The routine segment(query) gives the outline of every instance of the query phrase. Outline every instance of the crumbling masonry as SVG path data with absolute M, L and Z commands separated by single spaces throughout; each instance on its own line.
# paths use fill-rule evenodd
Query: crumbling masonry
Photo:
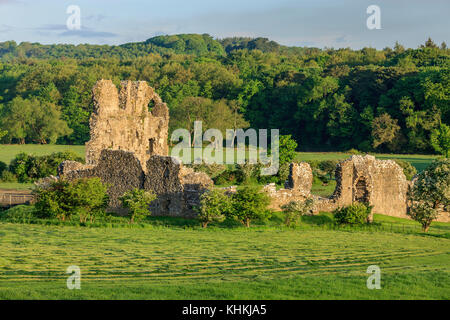
M 373 212 L 386 215 L 407 218 L 408 203 L 407 198 L 408 189 L 412 182 L 407 181 L 402 169 L 398 164 L 391 160 L 376 160 L 374 156 L 367 155 L 365 156 L 353 156 L 349 159 L 338 163 L 336 170 L 336 187 L 332 196 L 328 198 L 316 197 L 315 212 L 330 212 L 340 207 L 347 206 L 355 202 L 368 203 L 373 206 Z M 276 190 L 274 185 L 269 185 L 265 187 L 272 199 L 271 204 L 272 209 L 279 209 L 283 205 L 293 200 L 301 201 L 310 196 L 313 176 L 309 164 L 303 162 L 299 164 L 291 164 L 291 170 L 286 189 Z M 443 212 L 436 221 L 449 222 L 450 218 L 449 213 Z
M 116 87 L 110 80 L 99 80 L 93 88 L 94 111 L 90 120 L 90 135 L 91 139 L 86 145 L 86 164 L 91 165 L 96 165 L 102 150 L 106 149 L 117 150 L 123 150 L 133 152 L 144 168 L 148 159 L 153 155 L 168 155 L 168 147 L 167 143 L 168 137 L 169 111 L 167 106 L 150 86 L 144 81 L 122 81 L 120 91 Z M 153 105 L 150 113 L 149 109 L 149 103 Z
M 185 167 L 174 158 L 168 156 L 168 132 L 169 112 L 167 106 L 145 81 L 122 81 L 120 92 L 110 80 L 99 80 L 93 89 L 94 111 L 90 120 L 90 127 L 91 139 L 86 145 L 86 165 L 71 161 L 64 161 L 59 168 L 59 176 L 70 180 L 83 177 L 99 177 L 103 182 L 108 184 L 109 210 L 121 213 L 126 213 L 120 204 L 119 197 L 129 190 L 136 188 L 154 191 L 158 197 L 152 205 L 152 214 L 159 215 L 184 216 L 189 217 L 194 215 L 193 206 L 198 205 L 200 195 L 214 183 L 205 173 L 197 173 L 190 169 Z

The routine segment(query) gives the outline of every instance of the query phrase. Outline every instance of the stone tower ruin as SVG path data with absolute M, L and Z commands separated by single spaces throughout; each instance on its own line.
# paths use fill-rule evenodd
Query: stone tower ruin
M 146 163 L 152 155 L 168 155 L 168 133 L 169 111 L 167 106 L 150 86 L 144 81 L 122 81 L 119 91 L 111 80 L 99 80 L 93 88 L 94 111 L 90 120 L 90 140 L 86 145 L 86 165 L 97 165 L 101 151 L 105 149 L 129 151 L 133 152 L 145 169 Z
M 108 185 L 109 205 L 109 211 L 126 214 L 127 210 L 121 207 L 119 198 L 126 192 L 135 188 L 153 191 L 159 197 L 151 204 L 152 215 L 163 215 L 193 217 L 195 213 L 194 207 L 199 205 L 200 195 L 213 185 L 213 181 L 205 173 L 195 172 L 190 168 L 185 167 L 175 158 L 168 156 L 168 135 L 169 111 L 167 106 L 150 86 L 144 81 L 122 81 L 119 91 L 111 80 L 99 80 L 93 88 L 94 111 L 90 120 L 90 129 L 91 139 L 86 144 L 86 164 L 70 161 L 65 161 L 59 166 L 58 171 L 60 178 L 70 180 L 91 177 L 98 177 Z

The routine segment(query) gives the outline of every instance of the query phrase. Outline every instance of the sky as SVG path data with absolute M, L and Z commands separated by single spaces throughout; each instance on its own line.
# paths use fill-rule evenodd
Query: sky
M 356 49 L 367 47 L 384 48 L 393 47 L 396 41 L 407 47 L 416 48 L 430 37 L 439 44 L 443 41 L 450 45 L 450 0 L 238 0 L 146 0 L 0 0 L 0 41 L 37 42 L 44 44 L 66 43 L 117 44 L 142 41 L 157 35 L 188 33 L 207 33 L 216 38 L 237 36 L 256 37 L 265 37 L 284 45 L 338 48 L 350 47 Z M 81 30 L 69 30 L 66 23 L 70 15 L 66 9 L 71 5 L 77 5 L 80 9 Z M 380 9 L 380 21 L 381 29 L 368 29 L 366 22 L 370 15 L 366 9 L 371 5 L 377 5 Z

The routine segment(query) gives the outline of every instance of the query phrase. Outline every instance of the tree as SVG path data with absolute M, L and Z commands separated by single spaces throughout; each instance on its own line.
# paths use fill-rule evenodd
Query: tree
M 24 99 L 20 97 L 16 97 L 10 102 L 6 106 L 4 113 L 4 117 L 2 122 L 4 127 L 8 132 L 8 136 L 13 139 L 17 139 L 20 144 L 24 144 L 26 136 L 27 136 L 26 129 L 31 120 L 32 107 L 28 100 L 24 100 Z
M 333 211 L 335 221 L 339 224 L 347 224 L 354 225 L 367 223 L 372 220 L 372 211 L 371 213 L 373 207 L 367 204 L 357 202 L 350 205 L 342 208 L 338 208 Z
M 152 192 L 141 189 L 136 188 L 126 192 L 123 196 L 119 198 L 124 208 L 128 208 L 130 212 L 130 223 L 134 223 L 135 219 L 140 219 L 147 216 L 151 214 L 149 206 L 156 199 L 156 195 Z
M 53 102 L 41 101 L 37 99 L 33 99 L 30 101 L 33 106 L 30 122 L 27 127 L 27 136 L 32 140 L 45 145 L 48 142 L 55 143 L 58 137 L 70 134 L 72 131 L 67 125 L 65 121 L 61 119 L 61 114 L 60 107 L 56 106 Z
M 62 119 L 65 120 L 71 130 L 72 128 L 72 133 L 65 138 L 66 142 L 77 144 L 82 144 L 89 140 L 89 122 L 90 112 L 82 107 L 82 103 L 80 95 L 79 95 L 75 86 L 71 86 L 65 95 L 62 101 L 63 108 L 62 109 Z
M 89 217 L 91 223 L 95 221 L 96 217 L 100 216 L 104 213 L 107 206 L 109 198 L 107 194 L 107 185 L 103 184 L 99 178 L 81 178 L 69 184 L 67 192 L 68 198 L 71 204 L 72 210 L 79 214 L 80 222 L 85 223 Z
M 447 158 L 448 158 L 450 147 L 450 127 L 443 123 L 441 123 L 438 129 L 433 130 L 431 136 L 431 143 L 433 147 L 436 151 L 440 153 Z
M 310 213 L 313 208 L 314 204 L 314 198 L 308 198 L 303 201 L 292 201 L 286 204 L 281 207 L 285 216 L 285 222 L 286 226 L 297 225 L 298 222 L 301 216 L 305 215 Z
M 296 155 L 296 149 L 298 145 L 296 141 L 290 137 L 292 136 L 290 135 L 280 135 L 279 140 L 279 162 L 280 166 L 284 164 L 289 163 L 293 161 Z
M 266 215 L 267 206 L 270 202 L 270 199 L 266 193 L 262 191 L 257 187 L 251 186 L 244 186 L 237 191 L 232 197 L 232 210 L 230 214 L 235 217 L 243 224 L 247 227 L 251 227 L 250 226 L 251 221 L 255 219 L 262 218 Z
M 8 134 L 11 138 L 19 140 L 21 144 L 25 143 L 26 138 L 45 145 L 47 142 L 54 143 L 58 137 L 66 135 L 72 132 L 68 127 L 66 122 L 61 119 L 61 113 L 59 107 L 52 103 L 35 98 L 30 99 L 24 99 L 20 97 L 16 97 L 11 102 L 7 104 L 3 123 L 8 132 Z
M 236 128 L 246 128 L 249 124 L 244 120 L 243 115 L 237 112 L 236 102 L 230 102 L 223 99 L 216 101 L 207 98 L 199 97 L 186 97 L 180 105 L 174 109 L 171 118 L 171 129 L 181 128 L 185 128 L 192 134 L 194 130 L 194 121 L 202 121 L 202 127 L 204 131 L 211 128 L 217 129 L 221 131 L 223 136 L 225 137 L 226 129 Z
M 9 133 L 8 132 L 7 130 L 1 130 L 0 128 L 0 140 Z
M 428 231 L 431 224 L 439 215 L 442 211 L 450 209 L 450 159 L 446 159 L 435 160 L 427 169 L 418 174 L 417 178 L 414 182 L 413 185 L 408 193 L 408 198 L 412 202 L 407 214 L 414 220 L 420 223 L 424 232 Z
M 392 119 L 390 115 L 385 113 L 380 116 L 374 119 L 372 125 L 372 129 L 373 147 L 376 148 L 383 144 L 392 142 L 400 130 L 400 125 L 399 127 L 397 119 Z
M 39 187 L 34 190 L 36 197 L 35 210 L 36 208 L 36 216 L 43 218 L 56 218 L 64 221 L 71 218 L 73 212 L 70 205 L 67 200 L 69 199 L 67 192 L 69 186 L 69 182 L 64 180 L 61 180 L 50 183 L 49 187 Z
M 107 186 L 103 184 L 99 178 L 81 178 L 73 181 L 61 180 L 53 181 L 46 185 L 44 184 L 39 185 L 34 191 L 36 195 L 36 202 L 35 207 L 37 216 L 43 218 L 56 218 L 62 220 L 71 219 L 72 216 L 78 214 L 81 222 L 85 223 L 89 217 L 92 223 L 96 217 L 103 214 L 108 202 L 108 197 L 106 193 Z
M 230 211 L 231 207 L 230 202 L 230 198 L 226 195 L 225 195 L 223 190 L 214 189 L 206 192 L 201 195 L 200 200 L 200 206 L 195 208 L 198 214 L 197 218 L 201 223 L 203 228 L 206 228 L 209 223 L 215 221 L 220 222 L 224 220 L 226 214 Z
M 337 160 L 324 160 L 319 163 L 319 169 L 323 171 L 329 175 L 329 176 L 330 181 L 333 177 L 336 169 L 336 167 L 339 161 Z
M 425 45 L 421 45 L 421 47 L 430 48 L 438 48 L 438 47 L 430 37 L 429 37 L 425 43 Z
M 395 162 L 402 168 L 404 173 L 407 180 L 411 180 L 417 173 L 417 169 L 409 162 L 404 160 L 398 159 L 394 159 L 394 163 Z

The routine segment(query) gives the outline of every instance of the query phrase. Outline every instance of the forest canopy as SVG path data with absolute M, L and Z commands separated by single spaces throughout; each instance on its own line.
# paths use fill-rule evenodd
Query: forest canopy
M 44 143 L 83 144 L 89 140 L 89 117 L 92 110 L 91 89 L 98 79 L 112 79 L 117 85 L 121 79 L 145 80 L 155 89 L 171 110 L 171 131 L 181 125 L 188 128 L 187 121 L 203 120 L 214 126 L 217 115 L 227 123 L 221 124 L 233 129 L 237 125 L 255 128 L 279 128 L 282 134 L 290 134 L 297 141 L 300 150 L 341 151 L 353 148 L 364 151 L 407 153 L 435 153 L 437 141 L 449 141 L 435 135 L 448 133 L 444 126 L 450 126 L 450 53 L 445 43 L 439 45 L 428 39 L 420 48 L 408 49 L 396 43 L 394 47 L 381 50 L 366 47 L 360 50 L 324 48 L 287 47 L 265 38 L 230 38 L 217 40 L 206 34 L 183 34 L 154 37 L 142 42 L 114 46 L 102 45 L 44 45 L 36 43 L 17 44 L 13 41 L 0 43 L 0 138 L 2 143 Z

